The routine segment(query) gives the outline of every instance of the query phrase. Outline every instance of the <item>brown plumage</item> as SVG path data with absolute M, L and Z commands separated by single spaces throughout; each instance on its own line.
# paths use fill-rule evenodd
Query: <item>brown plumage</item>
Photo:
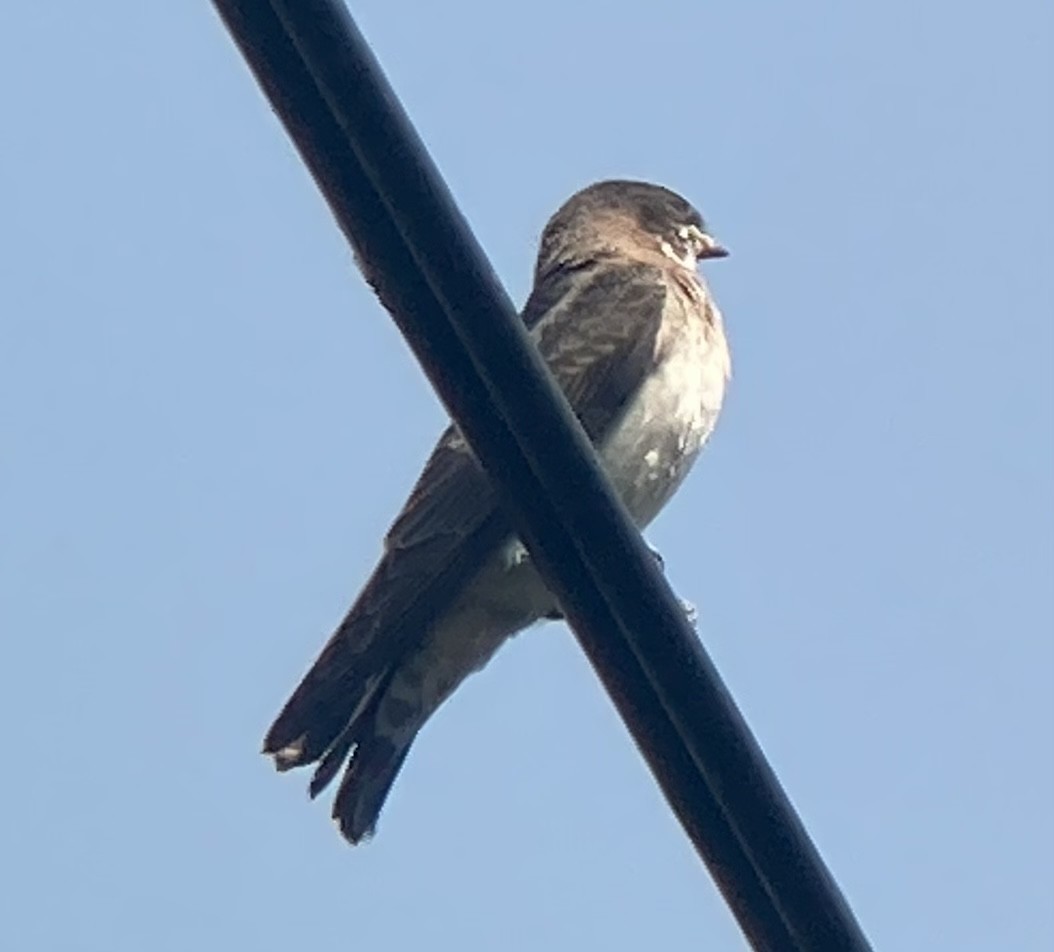
M 318 762 L 310 790 L 313 797 L 331 781 L 351 755 L 332 809 L 344 836 L 354 844 L 372 832 L 384 801 L 420 727 L 466 676 L 484 665 L 508 636 L 559 609 L 516 538 L 490 482 L 454 427 L 445 431 L 385 541 L 383 555 L 360 595 L 270 729 L 263 745 L 281 770 Z M 708 234 L 700 214 L 675 193 L 643 182 L 603 182 L 577 193 L 551 218 L 542 237 L 533 290 L 522 314 L 546 362 L 596 447 L 611 478 L 641 528 L 651 521 L 682 480 L 715 424 L 731 367 L 720 317 L 695 269 L 696 259 L 726 254 Z

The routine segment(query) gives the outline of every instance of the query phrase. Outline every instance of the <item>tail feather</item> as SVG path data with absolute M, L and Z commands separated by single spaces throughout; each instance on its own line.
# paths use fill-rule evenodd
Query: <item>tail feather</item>
M 359 726 L 359 720 L 354 720 L 343 732 L 326 752 L 319 762 L 312 776 L 309 786 L 309 796 L 314 800 L 329 784 L 340 770 L 352 749 L 357 743 L 356 737 Z
M 388 738 L 373 733 L 357 746 L 334 799 L 332 815 L 344 837 L 352 844 L 357 844 L 373 834 L 380 813 L 412 744 L 413 737 L 397 744 Z
M 351 756 L 334 800 L 332 814 L 343 836 L 352 844 L 357 844 L 373 834 L 380 812 L 406 757 L 415 735 L 402 732 L 400 738 L 385 736 L 378 732 L 377 716 L 395 671 L 386 671 L 367 682 L 362 694 L 356 698 L 348 720 L 334 733 L 331 719 L 299 722 L 308 728 L 301 736 L 279 747 L 286 737 L 278 728 L 284 727 L 285 710 L 268 734 L 264 751 L 273 755 L 278 769 L 283 771 L 317 761 L 317 765 L 309 785 L 309 794 L 314 800 L 332 781 Z M 320 702 L 305 690 L 311 677 L 310 673 L 295 695 L 315 710 L 322 708 Z

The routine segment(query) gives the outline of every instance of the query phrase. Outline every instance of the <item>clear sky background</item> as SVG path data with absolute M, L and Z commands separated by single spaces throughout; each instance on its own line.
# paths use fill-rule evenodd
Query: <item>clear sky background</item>
M 257 751 L 265 728 L 362 583 L 445 416 L 400 337 L 365 287 L 323 202 L 209 4 L 16 4 L 6 12 L 0 42 L 0 708 L 6 736 L 0 800 L 0 896 L 6 948 L 25 950 L 623 950 L 740 949 L 744 941 L 566 628 L 552 624 L 525 633 L 457 694 L 422 733 L 368 847 L 346 848 L 299 774 L 277 777 Z M 734 384 L 715 438 L 682 493 L 650 533 L 680 594 L 699 605 L 701 635 L 871 939 L 880 950 L 1042 950 L 1054 943 L 1054 392 L 1052 6 L 1035 2 L 579 2 L 398 4 L 363 0 L 353 10 L 512 296 L 522 302 L 544 220 L 572 190 L 600 177 L 635 176 L 671 185 L 700 205 L 734 256 L 706 267 L 734 344 Z

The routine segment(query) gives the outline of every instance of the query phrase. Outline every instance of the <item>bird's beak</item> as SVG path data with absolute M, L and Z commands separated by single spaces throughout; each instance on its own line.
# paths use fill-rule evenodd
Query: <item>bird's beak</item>
M 699 259 L 720 258 L 728 256 L 729 252 L 726 248 L 719 244 L 707 233 L 701 233 L 699 237 L 700 246 L 700 250 L 697 256 Z

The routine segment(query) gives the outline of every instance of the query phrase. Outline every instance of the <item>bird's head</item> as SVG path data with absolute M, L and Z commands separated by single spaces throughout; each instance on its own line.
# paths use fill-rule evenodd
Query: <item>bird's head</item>
M 729 253 L 711 235 L 701 214 L 686 200 L 671 190 L 650 183 L 622 180 L 610 180 L 594 184 L 573 195 L 550 220 L 543 233 L 536 272 L 540 274 L 555 266 L 570 264 L 604 253 L 612 253 L 647 259 L 661 255 L 693 270 L 701 259 L 723 257 Z

